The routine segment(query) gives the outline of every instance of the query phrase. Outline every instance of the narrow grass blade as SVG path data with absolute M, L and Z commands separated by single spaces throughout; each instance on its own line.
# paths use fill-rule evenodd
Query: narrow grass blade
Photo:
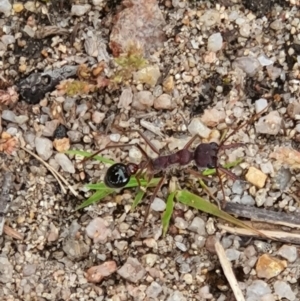
M 91 190 L 107 190 L 108 187 L 102 182 L 100 183 L 90 184 L 86 184 L 85 187 Z
M 234 167 L 238 165 L 242 162 L 243 162 L 243 159 L 240 158 L 233 162 L 230 162 L 226 164 L 225 163 L 223 167 L 227 169 L 233 168 Z M 208 169 L 206 170 L 205 170 L 201 173 L 205 176 L 212 175 L 216 173 L 216 169 Z
M 256 233 L 261 236 L 266 236 L 261 233 L 261 232 L 237 219 L 232 216 L 224 211 L 220 210 L 217 206 L 198 196 L 186 190 L 180 190 L 182 191 L 177 191 L 176 195 L 176 199 L 180 202 L 186 205 L 202 211 L 213 215 L 231 223 L 235 225 L 252 231 Z
M 105 190 L 108 188 L 102 181 L 101 183 L 91 184 L 86 184 L 85 187 L 92 190 Z M 141 186 L 153 187 L 157 185 L 160 179 L 161 178 L 153 178 L 149 183 L 145 180 L 144 179 L 140 179 Z M 124 188 L 130 188 L 137 187 L 138 185 L 138 183 L 135 177 L 132 177 L 128 183 Z
M 99 190 L 97 191 L 89 198 L 76 208 L 76 210 L 78 210 L 86 207 L 102 199 L 108 195 L 114 192 L 114 190 L 109 188 L 105 189 L 107 190 Z
M 169 226 L 170 220 L 172 216 L 174 205 L 174 198 L 176 194 L 176 192 L 171 192 L 173 193 L 170 193 L 167 199 L 166 205 L 166 209 L 162 217 L 163 235 L 164 236 L 165 236 L 168 230 Z
M 88 157 L 92 155 L 92 153 L 86 151 L 76 150 L 69 150 L 64 153 L 75 155 L 80 155 L 84 157 Z M 109 164 L 113 164 L 115 163 L 114 161 L 98 155 L 92 158 L 95 159 L 100 162 Z
M 142 200 L 145 194 L 145 192 L 143 190 L 139 190 L 135 197 L 134 201 L 131 207 L 131 210 L 134 210 L 137 206 Z

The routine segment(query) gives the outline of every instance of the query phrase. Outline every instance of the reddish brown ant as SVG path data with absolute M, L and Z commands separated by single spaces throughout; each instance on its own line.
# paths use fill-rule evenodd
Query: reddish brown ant
M 226 174 L 235 181 L 238 177 L 230 171 L 222 167 L 218 162 L 218 155 L 220 150 L 223 150 L 243 146 L 243 143 L 236 143 L 225 145 L 224 143 L 241 128 L 254 121 L 269 108 L 269 106 L 255 115 L 248 121 L 239 126 L 222 141 L 220 145 L 214 142 L 208 143 L 201 143 L 196 147 L 194 151 L 189 150 L 190 147 L 197 138 L 201 139 L 200 135 L 195 135 L 183 148 L 169 155 L 160 155 L 160 152 L 156 148 L 147 138 L 143 133 L 138 130 L 134 130 L 141 136 L 154 152 L 158 154 L 158 158 L 150 158 L 143 148 L 139 144 L 117 145 L 108 146 L 98 151 L 91 156 L 83 160 L 83 162 L 92 158 L 104 150 L 114 148 L 137 147 L 146 159 L 141 161 L 139 164 L 131 163 L 126 164 L 122 163 L 116 163 L 109 167 L 105 175 L 104 182 L 109 188 L 124 188 L 134 174 L 140 187 L 140 178 L 145 176 L 148 181 L 152 179 L 154 175 L 162 171 L 164 171 L 170 166 L 177 164 L 181 166 L 184 166 L 194 161 L 196 166 L 200 168 L 216 169 L 216 173 L 220 180 L 221 180 L 219 170 Z M 155 188 L 150 200 L 150 202 L 146 212 L 143 225 L 145 224 L 150 208 L 150 206 L 164 182 L 166 175 L 163 175 Z M 222 207 L 225 205 L 225 194 L 223 185 L 221 181 L 223 199 Z M 196 172 L 192 173 L 199 175 L 197 176 L 205 178 L 200 174 Z

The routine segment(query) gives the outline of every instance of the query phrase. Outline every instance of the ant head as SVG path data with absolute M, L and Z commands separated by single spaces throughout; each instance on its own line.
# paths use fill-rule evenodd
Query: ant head
M 125 186 L 129 182 L 131 175 L 135 174 L 136 173 L 138 169 L 138 165 L 131 163 L 128 164 L 128 165 L 120 163 L 116 163 L 109 167 L 106 173 L 104 180 L 105 185 L 111 188 L 121 188 Z

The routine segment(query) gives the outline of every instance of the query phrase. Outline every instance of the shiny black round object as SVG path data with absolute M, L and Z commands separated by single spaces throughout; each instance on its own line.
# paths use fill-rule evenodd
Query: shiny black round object
M 121 163 L 117 163 L 108 168 L 104 180 L 105 185 L 111 188 L 121 188 L 125 186 L 129 181 L 131 176 L 128 172 L 126 165 Z

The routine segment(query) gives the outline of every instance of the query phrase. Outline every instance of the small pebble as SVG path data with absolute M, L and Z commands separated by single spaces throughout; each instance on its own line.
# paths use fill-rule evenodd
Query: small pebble
M 152 66 L 148 66 L 134 73 L 133 76 L 134 80 L 138 82 L 147 84 L 152 87 L 154 87 L 156 84 L 161 75 L 159 68 L 157 65 L 150 65 Z
M 71 14 L 77 16 L 81 16 L 85 15 L 89 10 L 90 12 L 91 7 L 92 6 L 88 4 L 80 5 L 75 5 L 73 4 L 71 8 Z
M 233 65 L 233 68 L 238 68 L 242 70 L 247 74 L 250 76 L 254 76 L 258 71 L 261 67 L 261 65 L 259 61 L 255 58 L 251 57 L 240 57 L 235 60 L 232 65 Z
M 177 228 L 183 230 L 187 228 L 188 226 L 188 222 L 184 219 L 181 217 L 176 217 L 175 219 L 175 223 L 174 223 Z
M 290 285 L 285 281 L 278 280 L 274 282 L 274 287 L 275 295 L 276 293 L 279 297 L 281 299 L 285 298 L 291 301 L 292 301 L 296 300 L 296 296 L 294 292 L 292 290 Z
M 8 46 L 10 44 L 14 44 L 15 42 L 15 37 L 11 35 L 3 35 L 1 38 L 1 40 L 4 44 Z
M 183 252 L 186 252 L 187 250 L 187 246 L 183 243 L 176 241 L 175 244 L 177 248 Z
M 209 10 L 205 10 L 204 14 L 200 16 L 200 22 L 202 22 L 204 26 L 209 27 L 213 26 L 219 23 L 220 21 L 220 14 L 217 10 L 211 9 Z
M 246 206 L 253 206 L 255 205 L 255 201 L 251 195 L 245 195 L 240 199 L 240 203 Z
M 151 205 L 151 209 L 155 211 L 164 211 L 166 207 L 166 203 L 161 199 L 156 197 L 156 199 L 155 197 Z
M 158 297 L 160 293 L 161 293 L 163 289 L 161 285 L 155 281 L 151 282 L 151 283 L 146 290 L 146 294 L 148 298 L 152 298 L 153 299 L 158 300 Z
M 75 173 L 75 168 L 73 163 L 72 162 L 65 154 L 61 153 L 57 153 L 55 156 L 55 158 L 56 162 L 60 165 L 63 170 L 64 171 L 70 173 Z
M 85 276 L 86 277 L 88 282 L 94 283 L 98 283 L 102 281 L 104 277 L 108 277 L 109 276 L 117 270 L 117 265 L 115 261 L 107 261 L 100 265 L 89 268 L 86 273 Z
M 30 276 L 34 274 L 35 274 L 37 266 L 36 264 L 28 264 L 24 266 L 23 269 L 23 276 L 26 277 Z
M 261 163 L 260 165 L 261 171 L 265 174 L 272 174 L 274 173 L 274 169 L 272 163 L 269 161 L 265 163 Z
M 97 111 L 93 112 L 92 116 L 92 120 L 95 124 L 99 124 L 103 121 L 105 117 L 105 113 Z
M 266 56 L 263 54 L 259 56 L 258 59 L 261 65 L 264 66 L 268 66 L 273 64 L 274 62 Z
M 1 269 L 0 276 L 0 282 L 5 284 L 6 283 L 11 283 L 14 269 L 12 265 L 7 258 L 2 255 L 0 258 L 0 265 Z
M 263 111 L 267 106 L 268 104 L 267 100 L 263 98 L 261 98 L 255 101 L 255 110 L 256 114 Z
M 168 301 L 187 301 L 187 300 L 184 296 L 180 291 L 175 291 L 171 293 L 170 296 L 165 300 Z
M 132 105 L 135 109 L 140 110 L 145 110 L 153 106 L 154 102 L 154 98 L 153 94 L 149 91 L 139 91 L 134 95 L 134 99 Z
M 256 131 L 259 133 L 273 135 L 277 135 L 279 132 L 281 128 L 282 124 L 282 119 L 280 116 L 278 111 L 273 111 L 268 114 L 268 115 L 261 117 L 255 125 Z
M 193 276 L 190 274 L 188 273 L 183 276 L 183 280 L 184 280 L 186 284 L 191 285 L 193 282 Z
M 253 299 L 251 300 L 262 300 L 259 298 L 265 295 L 271 293 L 271 290 L 269 286 L 265 281 L 259 280 L 255 280 L 247 287 L 246 292 L 246 297 L 250 299 L 252 297 Z
M 70 141 L 74 143 L 76 142 L 80 142 L 83 136 L 83 134 L 81 132 L 77 131 L 70 130 L 72 131 L 68 131 L 67 134 L 70 139 Z
M 35 145 L 37 153 L 42 159 L 46 161 L 47 160 L 52 156 L 53 150 L 53 146 L 52 141 L 46 138 L 38 137 L 36 137 L 35 140 Z M 75 173 L 75 170 L 74 171 Z
M 222 111 L 215 108 L 210 108 L 212 109 L 205 109 L 203 115 L 201 116 L 201 120 L 206 126 L 213 127 L 217 126 L 217 125 L 225 120 L 226 116 L 226 115 L 225 111 Z
M 12 6 L 9 0 L 1 0 L 0 3 L 0 13 L 4 13 L 5 16 L 10 16 L 11 14 Z
M 86 233 L 88 236 L 89 237 L 93 239 L 94 243 L 98 243 L 99 242 L 104 244 L 111 235 L 111 231 L 108 226 L 108 223 L 103 219 L 99 217 L 98 217 L 94 219 L 87 225 L 86 229 Z
M 251 32 L 251 27 L 249 23 L 244 23 L 240 25 L 240 29 L 239 32 L 242 37 L 248 38 L 250 36 Z
M 121 277 L 131 282 L 136 283 L 143 279 L 146 273 L 146 271 L 143 266 L 142 266 L 138 260 L 132 257 L 128 257 L 126 262 L 117 272 Z
M 61 139 L 67 137 L 67 129 L 63 124 L 59 124 L 55 130 L 53 134 L 53 138 L 57 139 Z
M 289 103 L 287 109 L 287 114 L 288 114 L 290 118 L 295 119 L 297 115 L 300 115 L 300 103 L 296 102 L 291 102 L 293 103 Z
M 50 120 L 52 121 L 47 121 L 45 124 L 45 126 L 42 133 L 43 135 L 44 136 L 49 137 L 53 137 L 56 129 L 58 125 L 59 121 L 57 120 Z
M 289 245 L 283 245 L 278 251 L 278 255 L 279 255 L 288 260 L 288 261 L 292 263 L 293 262 L 298 258 L 298 254 L 297 249 L 295 246 Z
M 154 107 L 156 110 L 160 110 L 165 109 L 170 110 L 174 108 L 173 104 L 172 103 L 172 97 L 170 95 L 166 94 L 162 94 L 154 100 Z
M 20 13 L 24 8 L 23 4 L 19 2 L 13 4 L 13 9 L 16 13 Z
M 188 126 L 188 130 L 193 136 L 197 134 L 198 134 L 203 138 L 208 138 L 211 132 L 211 130 L 203 124 L 200 118 L 193 118 L 189 125 Z
M 2 115 L 2 119 L 7 121 L 15 123 L 16 121 L 16 116 L 14 112 L 10 110 L 3 110 Z
M 244 188 L 241 182 L 242 181 L 236 180 L 238 181 L 235 181 L 232 187 L 232 192 L 235 194 L 241 195 L 244 191 Z
M 278 18 L 279 19 L 275 19 L 275 21 L 274 21 L 270 24 L 270 28 L 276 31 L 281 30 L 283 27 L 283 22 Z
M 263 188 L 265 185 L 265 184 L 267 177 L 263 172 L 258 169 L 254 167 L 250 167 L 246 175 L 245 176 L 246 180 L 253 185 L 259 188 Z
M 223 39 L 221 34 L 219 33 L 214 33 L 208 38 L 207 49 L 209 51 L 215 52 L 220 51 L 223 45 Z
M 118 108 L 130 109 L 130 104 L 132 103 L 133 99 L 133 95 L 131 87 L 127 87 L 123 89 L 119 99 Z
M 189 230 L 195 232 L 199 234 L 199 235 L 206 236 L 207 234 L 205 226 L 206 225 L 205 221 L 201 218 L 197 216 L 196 216 L 188 227 Z
M 241 253 L 238 250 L 230 248 L 225 250 L 226 256 L 229 261 L 235 261 L 239 259 Z
M 111 134 L 109 137 L 111 141 L 116 143 L 120 141 L 121 135 L 117 133 L 115 134 Z
M 256 266 L 256 271 L 257 275 L 259 278 L 263 278 L 270 279 L 277 276 L 287 267 L 287 263 L 285 260 L 281 260 L 275 257 L 273 257 L 267 254 L 261 255 L 258 259 Z
M 158 255 L 154 254 L 147 254 L 142 257 L 143 264 L 144 262 L 147 266 L 152 267 L 153 267 L 158 259 Z
M 164 92 L 170 93 L 171 92 L 174 90 L 174 77 L 170 75 L 171 76 L 169 76 L 164 80 L 163 84 L 163 88 Z

